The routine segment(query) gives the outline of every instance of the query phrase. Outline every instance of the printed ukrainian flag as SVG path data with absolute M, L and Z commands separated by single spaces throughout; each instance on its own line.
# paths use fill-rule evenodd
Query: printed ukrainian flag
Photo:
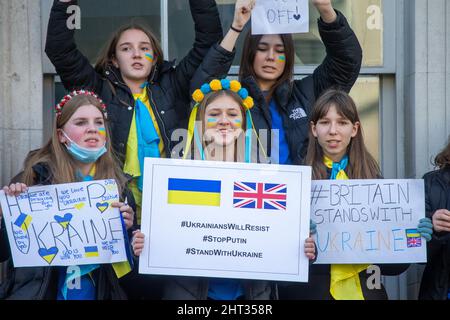
M 88 258 L 97 257 L 99 256 L 98 247 L 96 246 L 88 246 L 90 247 L 85 247 L 85 257 Z
M 168 203 L 171 204 L 195 205 L 206 206 L 220 206 L 221 181 L 205 180 L 181 179 L 169 178 L 168 185 Z
M 27 231 L 32 220 L 32 217 L 29 215 L 22 213 L 21 213 L 14 223 L 15 225 L 19 227 L 25 232 Z

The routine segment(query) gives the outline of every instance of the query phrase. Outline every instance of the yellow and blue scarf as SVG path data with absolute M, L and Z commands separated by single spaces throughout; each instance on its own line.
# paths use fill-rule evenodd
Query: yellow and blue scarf
M 331 266 L 330 293 L 335 300 L 364 300 L 364 298 L 359 277 L 359 273 L 364 270 L 367 269 L 368 265 L 344 264 L 332 264 Z M 348 157 L 346 154 L 339 162 L 334 162 L 325 155 L 323 161 L 327 168 L 331 169 L 331 173 L 330 180 L 347 180 L 349 179 L 345 171 L 348 164 Z

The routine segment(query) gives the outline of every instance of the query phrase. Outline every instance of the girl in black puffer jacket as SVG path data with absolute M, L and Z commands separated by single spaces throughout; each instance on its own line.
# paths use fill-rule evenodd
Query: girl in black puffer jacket
M 94 69 L 83 54 L 78 50 L 74 40 L 74 31 L 67 28 L 66 23 L 70 16 L 67 12 L 67 7 L 78 3 L 74 0 L 55 0 L 50 15 L 45 51 L 56 69 L 66 89 L 70 90 L 80 87 L 90 88 L 99 94 L 108 106 L 108 119 L 111 128 L 113 148 L 124 165 L 124 172 L 136 178 L 131 185 L 138 207 L 138 220 L 141 200 L 141 183 L 138 179 L 143 171 L 143 158 L 147 156 L 158 157 L 171 157 L 173 145 L 178 141 L 172 141 L 171 137 L 174 130 L 183 126 L 189 108 L 190 98 L 189 89 L 191 78 L 211 46 L 222 38 L 222 30 L 215 0 L 189 0 L 190 7 L 195 26 L 195 41 L 189 53 L 175 66 L 174 62 L 163 61 L 163 53 L 156 37 L 143 26 L 133 23 L 120 28 L 108 42 Z M 139 164 L 134 160 L 139 158 Z

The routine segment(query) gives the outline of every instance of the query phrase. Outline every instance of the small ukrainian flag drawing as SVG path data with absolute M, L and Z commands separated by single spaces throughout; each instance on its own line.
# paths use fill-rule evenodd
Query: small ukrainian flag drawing
M 407 248 L 421 247 L 422 243 L 421 238 L 421 236 L 417 229 L 406 229 Z
M 168 185 L 168 203 L 171 204 L 186 205 L 209 206 L 220 206 L 221 185 L 221 181 L 207 180 L 183 179 L 169 178 Z
M 99 256 L 98 247 L 96 246 L 88 246 L 90 247 L 85 247 L 85 257 L 88 258 L 97 257 Z
M 19 227 L 25 232 L 27 231 L 32 220 L 32 217 L 29 215 L 22 213 L 21 213 L 14 223 L 15 225 Z

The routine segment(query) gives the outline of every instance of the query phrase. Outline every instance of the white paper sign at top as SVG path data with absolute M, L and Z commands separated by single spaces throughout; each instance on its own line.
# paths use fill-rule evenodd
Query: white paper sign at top
M 247 279 L 304 282 L 308 281 L 308 260 L 304 253 L 304 243 L 309 234 L 310 195 L 311 167 L 266 165 L 256 164 L 166 159 L 145 158 L 142 212 L 142 231 L 145 235 L 144 251 L 140 257 L 139 273 Z
M 426 240 L 422 237 L 417 229 L 420 219 L 425 217 L 424 180 L 391 180 L 379 179 L 377 180 L 321 180 L 312 182 L 311 203 L 311 218 L 317 225 L 317 233 L 315 237 L 318 250 L 317 264 L 406 263 L 415 263 L 426 262 Z
M 252 12 L 252 34 L 281 34 L 304 33 L 309 32 L 309 5 L 308 0 L 258 0 Z

